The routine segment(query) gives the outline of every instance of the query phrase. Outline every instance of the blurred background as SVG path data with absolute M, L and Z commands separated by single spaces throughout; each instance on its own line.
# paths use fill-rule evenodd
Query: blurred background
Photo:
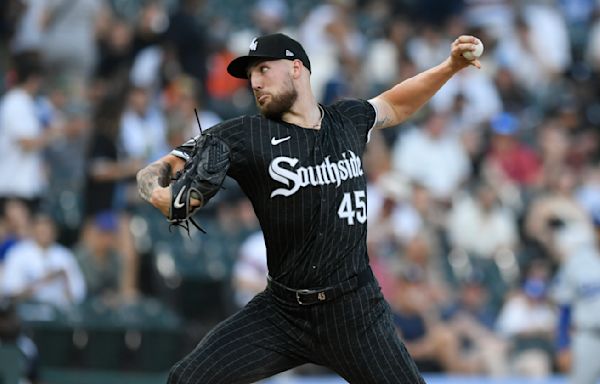
M 326 104 L 347 96 L 369 98 L 447 58 L 452 40 L 462 34 L 473 34 L 483 41 L 482 69 L 468 68 L 449 81 L 423 110 L 398 128 L 374 132 L 363 161 L 368 181 L 369 255 L 400 335 L 430 383 L 484 382 L 490 378 L 512 382 L 563 382 L 571 363 L 570 344 L 558 327 L 560 295 L 553 293 L 554 282 L 567 261 L 583 253 L 598 253 L 600 230 L 600 0 L 302 0 L 2 0 L 0 8 L 0 366 L 5 383 L 25 382 L 54 384 L 135 383 L 164 383 L 169 367 L 191 349 L 211 327 L 238 309 L 267 284 L 264 240 L 250 204 L 233 180 L 196 217 L 208 234 L 171 228 L 160 214 L 138 198 L 134 177 L 137 170 L 198 133 L 195 107 L 204 129 L 243 113 L 258 113 L 247 83 L 229 76 L 225 69 L 232 57 L 246 53 L 252 37 L 281 30 L 302 42 L 312 61 L 312 86 L 319 101 Z M 343 383 L 323 367 L 304 366 L 268 382 L 303 383 Z M 600 311 L 588 315 L 600 325 Z

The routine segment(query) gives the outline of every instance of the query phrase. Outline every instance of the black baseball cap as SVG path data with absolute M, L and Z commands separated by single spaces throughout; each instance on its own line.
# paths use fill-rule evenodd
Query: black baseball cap
M 248 79 L 247 72 L 248 68 L 252 63 L 262 60 L 277 60 L 282 59 L 293 60 L 297 59 L 301 61 L 306 68 L 311 71 L 310 61 L 304 49 L 300 43 L 286 35 L 281 33 L 277 33 L 254 38 L 249 47 L 248 55 L 239 57 L 231 61 L 227 68 L 228 73 L 234 77 L 244 79 Z

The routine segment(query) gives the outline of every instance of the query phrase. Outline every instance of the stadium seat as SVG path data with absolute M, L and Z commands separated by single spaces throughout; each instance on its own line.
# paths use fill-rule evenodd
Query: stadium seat
M 23 370 L 25 361 L 23 355 L 17 347 L 12 345 L 0 345 L 0 384 L 18 384 L 20 381 L 21 373 Z

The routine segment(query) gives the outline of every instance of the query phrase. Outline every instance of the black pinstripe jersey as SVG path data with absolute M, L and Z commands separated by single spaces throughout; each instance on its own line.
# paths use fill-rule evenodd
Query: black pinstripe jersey
M 337 102 L 329 106 L 322 106 L 324 111 L 320 130 L 307 129 L 281 121 L 273 121 L 260 116 L 244 116 L 226 121 L 210 129 L 210 133 L 222 139 L 229 145 L 232 155 L 228 175 L 234 178 L 251 201 L 265 237 L 269 274 L 282 284 L 296 288 L 327 286 L 346 279 L 367 267 L 366 236 L 366 179 L 362 168 L 361 157 L 376 117 L 374 108 L 368 101 L 352 99 Z M 186 159 L 193 144 L 192 139 L 171 153 Z

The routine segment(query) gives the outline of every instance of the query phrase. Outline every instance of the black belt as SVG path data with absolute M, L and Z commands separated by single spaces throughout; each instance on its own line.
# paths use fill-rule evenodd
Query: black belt
M 267 286 L 274 294 L 274 295 L 282 300 L 303 305 L 309 305 L 327 302 L 366 285 L 375 280 L 371 268 L 367 268 L 351 278 L 334 286 L 312 289 L 292 289 L 272 279 L 271 276 L 267 276 L 268 283 Z

